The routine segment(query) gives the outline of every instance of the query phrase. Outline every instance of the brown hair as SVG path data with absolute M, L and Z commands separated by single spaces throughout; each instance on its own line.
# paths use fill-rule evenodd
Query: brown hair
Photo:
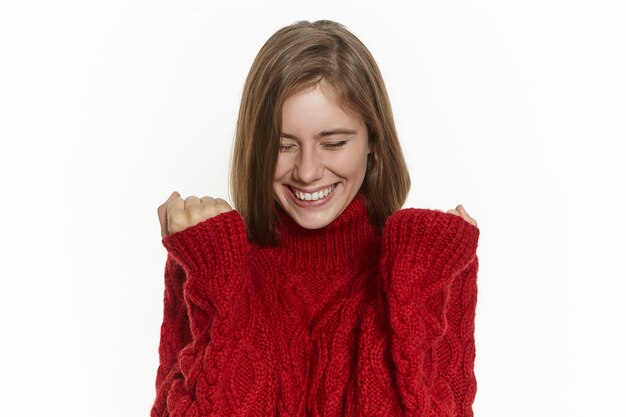
M 332 91 L 338 104 L 347 112 L 361 115 L 367 127 L 372 152 L 369 156 L 365 178 L 360 191 L 364 195 L 371 221 L 381 230 L 390 214 L 402 207 L 410 186 L 410 180 L 398 138 L 387 92 L 378 66 L 366 46 L 343 25 L 329 20 L 300 21 L 279 30 L 270 37 L 258 52 L 245 82 L 237 123 L 230 175 L 232 202 L 244 219 L 250 239 L 262 245 L 276 245 L 278 241 L 276 232 L 278 203 L 274 199 L 272 184 L 277 160 L 282 120 L 282 105 L 286 99 L 323 81 Z

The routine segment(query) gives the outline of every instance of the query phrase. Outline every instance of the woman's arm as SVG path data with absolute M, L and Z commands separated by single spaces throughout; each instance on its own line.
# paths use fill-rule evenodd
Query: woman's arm
M 465 417 L 472 416 L 472 404 L 477 387 L 473 371 L 474 359 L 474 323 L 478 261 L 476 254 L 479 232 L 478 228 L 456 215 L 423 209 L 405 209 L 397 212 L 388 219 L 383 235 L 383 252 L 381 267 L 392 334 L 391 347 L 396 379 L 406 416 L 446 416 Z
M 211 409 L 219 415 L 229 415 L 241 407 L 248 407 L 250 402 L 267 406 L 249 395 L 267 394 L 272 385 L 260 377 L 272 378 L 271 372 L 266 369 L 267 365 L 255 358 L 271 355 L 257 346 L 268 347 L 270 343 L 259 343 L 259 332 L 267 329 L 252 293 L 248 261 L 249 246 L 243 220 L 237 211 L 229 211 L 163 238 L 162 242 L 168 252 L 164 306 L 164 319 L 161 331 L 160 364 L 157 376 L 157 396 L 150 416 L 189 416 L 209 414 Z M 241 378 L 241 369 L 245 369 L 245 378 Z M 253 358 L 260 363 L 252 363 Z
M 162 416 L 166 405 L 167 393 L 175 380 L 182 378 L 178 362 L 178 356 L 183 347 L 189 344 L 192 339 L 191 331 L 189 325 L 189 318 L 183 295 L 183 287 L 185 280 L 185 274 L 183 268 L 175 262 L 172 256 L 168 253 L 165 268 L 165 279 L 163 307 L 163 319 L 160 332 L 159 355 L 159 366 L 157 371 L 156 384 L 157 395 L 153 407 L 152 416 Z

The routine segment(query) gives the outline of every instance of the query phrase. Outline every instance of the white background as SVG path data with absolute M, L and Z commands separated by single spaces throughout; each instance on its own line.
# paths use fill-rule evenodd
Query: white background
M 413 182 L 407 206 L 448 209 L 462 203 L 479 224 L 479 300 L 476 323 L 478 393 L 473 407 L 477 417 L 624 416 L 626 362 L 624 358 L 626 190 L 626 12 L 620 1 L 503 0 L 391 2 L 344 2 L 238 1 L 160 0 L 58 1 L 3 2 L 0 8 L 0 160 L 2 245 L 0 306 L 1 350 L 0 408 L 2 416 L 147 416 L 154 398 L 166 252 L 161 243 L 156 208 L 176 189 L 183 197 L 209 195 L 228 198 L 228 165 L 243 82 L 256 53 L 271 33 L 298 20 L 332 19 L 343 23 L 369 47 L 384 75 Z

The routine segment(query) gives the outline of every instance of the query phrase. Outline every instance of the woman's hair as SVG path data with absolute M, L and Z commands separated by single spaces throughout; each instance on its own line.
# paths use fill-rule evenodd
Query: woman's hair
M 365 45 L 343 25 L 329 20 L 300 21 L 279 30 L 268 39 L 257 54 L 245 82 L 237 124 L 230 176 L 231 196 L 235 207 L 244 219 L 250 240 L 263 245 L 276 245 L 278 241 L 276 230 L 278 203 L 275 199 L 272 186 L 279 150 L 283 103 L 288 97 L 313 87 L 320 82 L 331 91 L 337 104 L 348 113 L 360 115 L 367 127 L 372 152 L 368 156 L 366 175 L 360 191 L 364 196 L 369 215 L 374 224 L 381 230 L 390 215 L 402 207 L 410 186 L 410 180 L 398 138 L 387 92 L 378 66 Z

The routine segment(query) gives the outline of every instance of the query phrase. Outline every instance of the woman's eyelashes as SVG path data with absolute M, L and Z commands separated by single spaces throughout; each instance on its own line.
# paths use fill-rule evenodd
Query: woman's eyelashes
M 340 149 L 345 146 L 348 142 L 348 140 L 341 140 L 343 141 L 330 142 L 326 142 L 319 144 L 322 148 L 330 150 L 335 150 Z M 297 145 L 293 144 L 284 144 L 280 143 L 279 146 L 279 152 L 291 152 L 297 150 Z
M 347 142 L 347 140 L 343 140 L 345 141 L 342 141 L 326 143 L 323 144 L 324 148 L 333 150 L 342 148 Z
M 279 151 L 282 152 L 288 152 L 293 150 L 297 147 L 295 145 L 291 144 L 279 144 Z

